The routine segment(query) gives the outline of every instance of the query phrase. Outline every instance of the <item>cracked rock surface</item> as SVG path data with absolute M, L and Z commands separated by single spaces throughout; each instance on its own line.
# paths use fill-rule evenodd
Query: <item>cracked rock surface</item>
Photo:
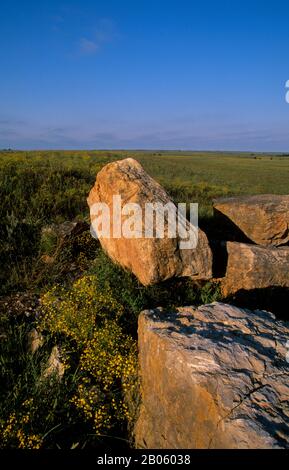
M 265 311 L 251 311 L 216 302 L 199 307 L 182 307 L 171 313 L 164 313 L 162 309 L 146 310 L 141 313 L 139 319 L 139 351 L 142 401 L 139 417 L 135 427 L 136 447 L 162 448 L 289 448 L 289 359 L 288 349 L 285 344 L 289 339 L 289 324 L 280 321 L 276 321 L 274 315 Z
M 228 259 L 225 277 L 222 281 L 222 291 L 225 296 L 232 294 L 242 289 L 248 290 L 265 288 L 274 286 L 281 287 L 289 287 L 289 247 L 264 247 L 251 244 L 232 242 L 227 242 L 226 245 Z

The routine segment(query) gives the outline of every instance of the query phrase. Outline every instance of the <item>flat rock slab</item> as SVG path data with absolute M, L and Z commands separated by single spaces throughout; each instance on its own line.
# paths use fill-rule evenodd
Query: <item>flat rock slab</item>
M 96 182 L 89 195 L 88 202 L 91 212 L 91 221 L 94 217 L 92 208 L 95 203 L 104 203 L 108 205 L 110 213 L 110 233 L 113 234 L 113 196 L 120 196 L 122 213 L 119 227 L 124 225 L 128 218 L 123 212 L 124 205 L 129 203 L 138 204 L 143 213 L 140 234 L 137 238 L 125 238 L 121 232 L 118 238 L 114 237 L 99 236 L 100 243 L 109 256 L 117 263 L 135 274 L 141 283 L 145 285 L 154 284 L 172 277 L 188 276 L 197 279 L 208 279 L 212 277 L 212 255 L 206 235 L 198 229 L 198 246 L 193 249 L 181 249 L 180 244 L 180 239 L 178 235 L 173 238 L 168 238 L 168 219 L 165 217 L 164 238 L 146 238 L 144 229 L 145 219 L 145 208 L 147 203 L 158 203 L 164 205 L 169 203 L 173 204 L 165 190 L 152 178 L 148 175 L 137 161 L 131 158 L 127 158 L 106 165 L 97 175 Z M 189 227 L 188 220 L 185 226 Z
M 289 338 L 289 325 L 275 320 L 274 315 L 265 311 L 251 311 L 216 302 L 196 308 L 191 306 L 179 308 L 174 312 L 166 313 L 159 309 L 142 311 L 139 318 L 139 351 L 142 401 L 139 417 L 135 427 L 136 446 L 142 448 L 239 448 L 289 448 L 289 365 L 286 360 L 289 356 L 286 342 Z
M 227 265 L 225 277 L 222 281 L 222 291 L 224 296 L 230 295 L 242 290 L 248 290 L 261 289 L 273 287 L 289 287 L 289 246 L 276 248 L 272 247 L 264 247 L 251 244 L 232 242 L 226 242 L 227 260 Z
M 250 241 L 260 245 L 268 245 L 277 246 L 284 245 L 289 243 L 289 195 L 284 195 L 262 194 L 264 195 L 243 196 L 215 199 L 213 204 L 215 214 L 218 218 L 218 224 L 223 222 L 225 231 L 229 233 L 230 240 L 240 241 L 244 241 L 240 236 L 240 231 Z

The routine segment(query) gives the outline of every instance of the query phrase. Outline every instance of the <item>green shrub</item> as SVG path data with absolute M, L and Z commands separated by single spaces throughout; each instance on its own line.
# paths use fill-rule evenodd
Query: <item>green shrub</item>
M 106 320 L 101 328 L 95 329 L 93 336 L 87 343 L 80 357 L 80 369 L 83 374 L 83 378 L 78 387 L 78 392 L 73 399 L 73 403 L 83 412 L 85 417 L 93 420 L 94 428 L 96 433 L 107 432 L 118 423 L 118 425 L 123 422 L 129 427 L 135 416 L 130 413 L 131 407 L 126 404 L 126 394 L 132 395 L 137 389 L 137 357 L 136 342 L 129 336 L 123 333 L 122 329 L 115 320 Z
M 0 375 L 1 389 L 0 412 L 0 448 L 18 448 L 33 449 L 41 447 L 55 447 L 57 443 L 67 447 L 71 447 L 71 430 L 77 424 L 83 432 L 83 427 L 81 422 L 71 406 L 70 401 L 76 392 L 77 378 L 77 373 L 66 374 L 61 381 L 52 376 L 44 381 L 41 377 L 48 360 L 54 339 L 47 335 L 43 346 L 33 354 L 27 349 L 27 335 L 33 325 L 25 319 L 15 319 L 11 317 L 7 318 L 1 312 L 0 319 L 2 336 L 0 343 Z M 85 439 L 85 434 L 81 439 Z M 90 432 L 87 428 L 86 433 Z
M 100 251 L 89 271 L 93 275 L 97 277 L 99 289 L 103 291 L 110 289 L 114 296 L 124 308 L 120 321 L 123 327 L 132 334 L 136 334 L 138 314 L 144 309 L 157 307 L 161 306 L 168 310 L 179 306 L 188 305 L 199 305 L 205 302 L 207 303 L 221 299 L 219 285 L 211 282 L 196 283 L 187 278 L 172 279 L 153 286 L 145 287 L 139 283 L 135 276 L 113 263 L 103 251 Z
M 123 307 L 113 294 L 112 290 L 108 287 L 104 289 L 99 288 L 97 276 L 84 276 L 79 279 L 68 289 L 60 286 L 56 286 L 42 296 L 41 301 L 44 313 L 39 321 L 39 325 L 41 329 L 46 330 L 53 334 L 64 334 L 76 342 L 79 348 L 89 340 L 93 334 L 95 329 L 101 326 L 104 321 L 108 319 L 118 319 L 123 313 Z
M 138 387 L 137 372 L 137 354 L 136 341 L 128 334 L 124 332 L 119 322 L 124 313 L 124 308 L 109 285 L 100 288 L 97 276 L 87 275 L 74 282 L 71 288 L 56 287 L 41 297 L 43 312 L 38 321 L 38 326 L 41 330 L 46 331 L 53 335 L 71 340 L 67 358 L 69 364 L 71 358 L 75 359 L 75 353 L 78 357 L 78 367 L 80 375 L 76 393 L 70 402 L 81 412 L 83 419 L 90 421 L 93 425 L 95 435 L 123 426 L 128 427 L 133 419 L 126 402 L 126 394 L 135 395 Z

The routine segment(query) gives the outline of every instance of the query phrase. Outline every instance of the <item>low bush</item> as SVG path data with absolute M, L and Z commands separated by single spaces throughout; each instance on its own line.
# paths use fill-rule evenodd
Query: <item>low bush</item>
M 69 347 L 64 350 L 68 364 L 74 363 L 77 356 L 77 367 L 79 374 L 77 392 L 70 401 L 83 415 L 83 419 L 92 423 L 95 435 L 106 433 L 124 427 L 122 434 L 126 434 L 125 428 L 129 426 L 133 419 L 126 401 L 127 393 L 131 397 L 137 395 L 138 380 L 137 367 L 137 348 L 135 339 L 123 330 L 120 324 L 125 309 L 109 285 L 103 287 L 99 285 L 98 277 L 94 275 L 85 275 L 73 283 L 72 288 L 55 287 L 42 297 L 43 312 L 38 321 L 38 326 L 43 332 L 47 331 L 63 343 L 62 336 L 69 340 Z
M 69 448 L 72 443 L 74 427 L 78 427 L 82 441 L 86 440 L 86 434 L 90 431 L 84 428 L 75 411 L 71 406 L 70 401 L 75 393 L 78 380 L 76 370 L 72 373 L 66 374 L 61 381 L 55 376 L 51 376 L 44 379 L 43 372 L 48 360 L 53 343 L 53 337 L 46 336 L 43 346 L 32 354 L 29 350 L 26 337 L 34 324 L 24 318 L 16 319 L 12 317 L 7 318 L 1 311 L 0 372 L 1 393 L 0 408 L 0 448 L 12 448 L 35 449 L 42 447 L 54 448 L 58 446 Z

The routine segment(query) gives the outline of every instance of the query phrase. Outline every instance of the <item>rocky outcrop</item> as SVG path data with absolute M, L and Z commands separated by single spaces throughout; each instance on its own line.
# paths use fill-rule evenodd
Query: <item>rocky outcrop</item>
M 164 189 L 153 179 L 148 175 L 137 161 L 131 158 L 127 158 L 106 165 L 97 175 L 96 182 L 90 193 L 88 198 L 91 214 L 91 221 L 96 221 L 93 207 L 95 203 L 105 203 L 109 206 L 110 224 L 110 236 L 98 234 L 101 245 L 112 259 L 125 268 L 134 273 L 142 284 L 149 285 L 174 277 L 189 276 L 195 279 L 209 279 L 212 275 L 212 256 L 206 235 L 199 229 L 198 234 L 198 244 L 196 248 L 190 249 L 182 249 L 180 245 L 181 240 L 179 236 L 168 238 L 168 217 L 165 213 L 164 238 L 153 237 L 149 238 L 144 237 L 145 208 L 147 203 L 158 203 L 165 205 L 169 203 L 175 207 Z M 118 231 L 128 221 L 129 213 L 123 214 L 124 204 L 135 203 L 141 208 L 142 214 L 138 231 L 138 236 L 133 238 L 125 237 L 122 232 L 113 235 L 114 222 L 113 209 L 114 196 L 120 196 L 122 212 L 116 226 Z M 186 229 L 190 227 L 189 221 L 185 221 Z
M 87 222 L 80 220 L 76 220 L 72 221 L 66 221 L 62 223 L 58 224 L 53 224 L 49 226 L 44 226 L 41 232 L 42 238 L 53 237 L 57 238 L 61 241 L 66 241 L 75 237 L 76 237 L 84 232 L 89 230 L 90 226 Z
M 225 304 L 214 303 L 198 307 L 183 307 L 174 312 L 164 314 L 161 309 L 143 311 L 139 318 L 139 352 L 142 402 L 139 416 L 135 429 L 136 447 L 158 448 L 289 448 L 289 353 L 285 346 L 289 336 L 288 324 L 275 321 L 274 315 L 264 311 L 256 311 L 252 312 Z
M 225 297 L 241 290 L 246 290 L 261 289 L 275 287 L 289 287 L 289 247 L 281 247 L 277 248 L 271 247 L 264 247 L 250 244 L 231 242 L 226 242 L 227 256 L 227 265 L 225 277 L 222 281 L 222 291 Z
M 76 220 L 72 221 L 66 221 L 60 224 L 52 224 L 50 228 L 52 229 L 57 236 L 61 239 L 65 239 L 75 237 L 79 235 L 84 232 L 89 230 L 89 225 L 87 222 L 80 220 Z
M 33 354 L 43 345 L 44 341 L 43 335 L 38 331 L 34 328 L 33 328 L 28 332 L 27 337 L 27 348 L 29 352 Z
M 289 195 L 282 195 L 262 194 L 264 195 L 246 196 L 241 196 L 229 198 L 222 198 L 214 200 L 214 212 L 218 219 L 218 224 L 223 224 L 224 231 L 226 231 L 227 235 L 226 239 L 237 241 L 245 241 L 241 234 L 246 236 L 249 242 L 253 242 L 260 245 L 266 245 L 277 246 L 284 245 L 289 243 Z
M 13 292 L 12 294 L 0 297 L 0 311 L 4 314 L 9 316 L 18 317 L 24 316 L 27 317 L 35 317 L 39 315 L 40 311 L 40 306 L 39 297 L 36 293 L 30 292 Z
M 42 377 L 46 379 L 50 377 L 54 377 L 58 379 L 59 380 L 61 380 L 65 372 L 65 366 L 63 362 L 62 361 L 60 348 L 56 345 L 52 349 L 50 356 L 48 360 L 47 366 L 43 372 L 43 373 Z

